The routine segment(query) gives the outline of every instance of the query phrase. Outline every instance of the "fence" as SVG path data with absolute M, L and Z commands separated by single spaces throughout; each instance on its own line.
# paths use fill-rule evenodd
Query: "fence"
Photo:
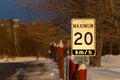
M 65 56 L 64 45 L 62 41 L 61 39 L 59 44 L 54 43 L 56 42 L 50 43 L 50 50 L 48 51 L 49 53 L 49 57 L 54 59 L 54 61 L 56 61 L 58 65 L 59 71 L 59 76 L 60 80 L 86 80 L 87 74 L 87 70 L 85 64 L 82 64 L 74 61 L 74 56 L 67 55 L 65 58 Z M 68 49 L 67 54 L 70 54 L 70 52 Z

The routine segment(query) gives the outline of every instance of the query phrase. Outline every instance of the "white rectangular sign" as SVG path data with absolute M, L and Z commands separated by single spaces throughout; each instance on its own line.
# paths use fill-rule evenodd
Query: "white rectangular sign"
M 95 20 L 94 18 L 79 18 L 81 19 L 77 18 L 79 19 L 72 19 L 71 22 L 71 35 L 72 41 L 71 39 L 72 46 L 71 50 L 73 55 L 90 55 L 94 56 L 96 53 L 95 54 L 96 48 L 96 35 L 95 37 L 96 33 Z

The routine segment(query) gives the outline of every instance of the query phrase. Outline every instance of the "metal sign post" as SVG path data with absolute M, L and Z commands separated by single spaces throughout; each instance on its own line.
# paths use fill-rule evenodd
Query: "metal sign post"
M 95 37 L 96 33 L 95 24 L 95 19 L 93 18 L 78 18 L 76 19 L 77 18 L 71 20 L 71 56 L 82 56 L 82 64 L 80 64 L 80 66 L 78 70 L 79 80 L 86 80 L 87 75 L 87 71 L 85 63 L 85 59 L 86 57 L 84 56 L 88 55 L 91 56 L 95 56 L 96 54 L 96 35 Z

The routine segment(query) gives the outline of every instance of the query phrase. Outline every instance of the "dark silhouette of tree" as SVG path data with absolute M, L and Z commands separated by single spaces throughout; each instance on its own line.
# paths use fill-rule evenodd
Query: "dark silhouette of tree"
M 51 42 L 54 41 L 58 43 L 59 39 L 60 39 L 59 34 L 60 36 L 59 27 L 55 26 L 54 25 L 54 24 L 43 22 L 36 22 L 38 21 L 34 22 L 30 25 L 32 26 L 29 26 L 29 32 L 33 37 L 34 41 L 36 41 L 37 46 L 36 44 L 37 48 L 37 54 L 41 56 L 42 55 L 43 56 L 44 54 L 44 56 L 48 54 L 48 50 Z
M 48 50 L 51 42 L 53 41 L 58 42 L 60 38 L 59 35 L 60 35 L 59 31 L 59 27 L 57 27 L 50 23 L 42 22 L 40 22 L 36 21 L 31 23 L 27 23 L 23 25 L 22 25 L 19 27 L 20 35 L 19 34 L 20 40 L 20 50 L 21 54 L 19 55 L 26 56 L 31 56 L 29 55 L 37 56 L 37 58 L 42 56 L 44 57 L 48 55 Z
M 97 43 L 96 49 L 97 55 L 93 57 L 90 58 L 90 65 L 100 67 L 101 65 L 101 58 L 104 44 L 103 46 L 103 43 L 107 42 L 105 41 L 110 41 L 110 53 L 112 53 L 112 48 L 115 37 L 119 39 L 120 33 L 119 28 L 120 24 L 119 19 L 120 21 L 120 4 L 119 0 L 56 0 L 47 0 L 39 1 L 39 0 L 36 2 L 30 1 L 26 1 L 16 0 L 16 3 L 20 5 L 24 8 L 26 9 L 29 8 L 33 9 L 38 12 L 42 11 L 46 11 L 50 13 L 48 19 L 53 23 L 58 26 L 61 27 L 59 28 L 66 31 L 70 30 L 70 22 L 72 18 L 95 18 L 96 20 L 96 37 Z M 70 36 L 69 34 L 68 36 Z
M 7 31 L 8 29 L 4 26 L 0 26 L 0 55 L 2 56 L 6 55 L 7 56 L 11 56 L 12 54 L 13 50 L 12 47 L 13 49 L 13 44 L 11 44 L 11 42 L 8 37 L 8 32 Z M 14 55 L 14 54 L 13 53 L 13 55 Z

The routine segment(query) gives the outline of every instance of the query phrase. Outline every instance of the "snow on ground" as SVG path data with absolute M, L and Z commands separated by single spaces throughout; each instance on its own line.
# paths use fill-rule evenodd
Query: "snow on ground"
M 32 64 L 36 64 L 36 66 L 28 68 L 26 69 L 28 70 L 24 70 L 24 79 L 27 80 L 58 80 L 59 78 L 59 73 L 58 68 L 56 62 L 55 62 L 51 59 L 44 59 L 43 61 L 39 61 L 36 63 L 30 63 Z
M 4 63 L 15 62 L 22 62 L 33 61 L 37 60 L 36 57 L 17 57 L 13 58 L 4 58 L 0 59 L 0 63 Z M 38 59 L 42 59 L 44 58 L 40 58 Z
M 25 62 L 27 63 L 28 61 L 30 66 L 26 68 L 19 68 L 16 72 L 16 73 L 12 75 L 10 80 L 20 80 L 18 79 L 23 80 L 58 80 L 59 78 L 59 73 L 57 64 L 56 61 L 55 63 L 53 59 L 39 58 L 38 61 L 36 57 L 17 57 L 15 58 L 6 58 L 0 59 L 0 63 L 8 63 L 21 62 Z
M 98 68 L 89 67 L 88 70 L 88 77 L 87 75 L 88 78 L 86 79 L 91 80 L 120 80 L 120 54 L 119 56 L 107 55 L 108 56 L 103 56 L 102 59 L 101 63 L 102 67 Z
M 59 73 L 57 65 L 58 64 L 51 59 L 41 58 L 39 58 L 38 62 L 36 59 L 32 58 L 31 59 L 29 58 L 31 60 L 27 60 L 28 61 L 32 61 L 28 64 L 31 66 L 25 68 L 21 68 L 14 74 L 13 75 L 12 77 L 11 75 L 11 80 L 58 80 L 59 78 Z M 26 61 L 26 60 L 20 60 L 22 61 Z
M 36 58 L 30 57 L 28 58 L 16 58 L 15 60 L 11 60 L 9 59 L 8 61 L 4 59 L 1 59 L 0 62 L 20 62 L 33 61 L 30 64 L 31 66 L 24 69 L 24 68 L 17 70 L 19 71 L 15 73 L 11 78 L 11 80 L 17 80 L 17 77 L 22 75 L 23 77 L 24 75 L 24 80 L 59 80 L 59 72 L 58 67 L 56 62 L 53 61 L 55 60 L 43 58 L 39 58 L 38 62 L 37 60 L 36 62 Z M 102 58 L 101 65 L 102 63 L 102 67 L 98 68 L 94 67 L 96 68 L 91 67 L 87 65 L 88 66 L 87 71 L 87 80 L 120 80 L 120 54 L 119 56 L 107 55 L 108 56 L 103 56 Z

